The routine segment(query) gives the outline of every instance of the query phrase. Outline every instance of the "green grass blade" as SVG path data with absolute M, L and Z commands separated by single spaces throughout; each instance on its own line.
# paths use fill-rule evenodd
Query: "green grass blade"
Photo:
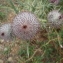
M 13 8 L 15 12 L 18 13 L 19 12 L 16 8 L 13 2 L 11 1 L 13 0 L 9 0 L 10 5 L 11 3 L 12 10 Z

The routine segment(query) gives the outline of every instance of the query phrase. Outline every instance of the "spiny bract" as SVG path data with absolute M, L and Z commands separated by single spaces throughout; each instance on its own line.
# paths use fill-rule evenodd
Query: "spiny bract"
M 37 18 L 34 14 L 30 12 L 24 12 L 26 11 L 19 13 L 15 18 L 13 21 L 12 26 L 13 32 L 17 37 L 25 40 L 29 40 L 32 39 L 39 30 L 40 26 L 40 24 Z
M 61 14 L 58 10 L 54 10 L 50 12 L 49 12 L 47 17 L 48 21 L 48 25 L 49 23 L 50 27 L 57 28 L 61 28 L 61 27 L 63 23 L 63 17 L 62 12 Z
M 0 28 L 0 39 L 3 39 L 4 41 L 8 41 L 12 39 L 11 33 L 12 29 L 11 28 L 11 24 L 9 23 L 5 24 L 3 24 Z

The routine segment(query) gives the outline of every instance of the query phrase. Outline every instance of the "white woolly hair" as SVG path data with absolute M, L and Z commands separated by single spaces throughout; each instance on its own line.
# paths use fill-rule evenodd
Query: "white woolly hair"
M 63 18 L 62 13 L 61 14 L 58 10 L 54 10 L 50 12 L 49 12 L 47 17 L 48 21 L 48 22 L 50 25 L 50 27 L 59 28 L 62 26 L 63 22 Z
M 26 11 L 19 13 L 15 18 L 13 21 L 12 25 L 13 33 L 18 37 L 24 40 L 31 40 L 39 30 L 40 26 L 40 24 L 37 18 L 34 14 L 30 12 L 24 12 Z
M 12 29 L 11 28 L 11 24 L 9 23 L 5 24 L 3 24 L 0 28 L 0 39 L 4 39 L 2 40 L 7 41 L 11 40 L 11 33 Z

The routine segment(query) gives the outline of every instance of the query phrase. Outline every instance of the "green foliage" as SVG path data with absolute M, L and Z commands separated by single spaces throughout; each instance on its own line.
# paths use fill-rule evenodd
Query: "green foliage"
M 2 21 L 5 17 L 5 13 L 4 12 L 0 12 L 0 18 Z
M 16 8 L 12 0 L 9 0 L 10 7 L 13 9 L 14 9 L 14 10 L 17 14 L 19 12 Z
M 4 51 L 2 52 L 6 55 L 8 55 L 10 53 L 11 49 L 10 47 L 6 47 Z
M 23 59 L 26 60 L 22 62 L 25 63 L 23 62 L 30 63 L 60 63 L 60 61 L 63 57 L 61 57 L 60 50 L 60 43 L 62 46 L 63 42 L 63 29 L 62 29 L 58 32 L 57 32 L 54 30 L 50 30 L 52 29 L 46 31 L 49 31 L 45 34 L 47 34 L 47 38 L 49 38 L 44 40 L 46 41 L 42 41 L 41 43 L 41 41 L 37 43 L 38 42 L 30 44 L 29 44 L 28 48 L 26 44 L 26 47 L 24 44 L 23 46 L 25 47 L 21 47 L 18 52 L 18 54 L 17 54 L 19 58 L 19 62 L 16 63 L 21 63 L 22 58 Z M 47 20 L 47 16 L 48 12 L 49 12 L 54 9 L 60 9 L 61 12 L 63 12 L 63 4 L 62 0 L 61 0 L 60 4 L 56 6 L 56 5 L 51 4 L 48 0 L 14 0 L 16 1 L 12 0 L 6 0 L 5 3 L 6 1 L 6 6 L 2 3 L 0 6 L 0 10 L 3 9 L 4 9 L 5 12 L 1 11 L 0 14 L 0 20 L 4 21 L 3 20 L 7 15 L 8 17 L 8 10 L 10 12 L 11 9 L 14 13 L 14 10 L 16 14 L 19 13 L 19 12 L 24 10 L 25 11 L 30 11 L 37 15 L 37 17 L 40 21 L 43 26 L 43 23 L 46 23 L 44 25 L 47 30 L 46 24 Z M 35 51 L 37 51 L 35 50 L 39 48 L 41 50 L 41 54 L 37 54 L 36 52 L 36 55 L 34 55 Z M 4 51 L 4 54 L 9 54 L 10 52 L 10 48 L 7 49 L 9 50 Z

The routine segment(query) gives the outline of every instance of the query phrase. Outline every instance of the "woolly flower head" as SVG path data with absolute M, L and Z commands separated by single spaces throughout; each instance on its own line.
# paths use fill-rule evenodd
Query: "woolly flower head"
M 56 5 L 59 3 L 59 0 L 49 0 L 50 2 Z
M 54 10 L 50 12 L 49 12 L 47 17 L 48 21 L 48 22 L 50 25 L 51 26 L 55 28 L 60 28 L 62 26 L 63 22 L 63 17 L 62 12 L 61 14 L 58 10 Z
M 13 21 L 12 26 L 13 32 L 17 37 L 25 40 L 29 40 L 33 38 L 38 31 L 40 27 L 40 24 L 37 18 L 33 13 L 29 12 L 22 12 L 18 14 Z
M 11 40 L 11 33 L 12 29 L 11 28 L 11 24 L 9 23 L 7 24 L 3 24 L 0 28 L 0 39 L 4 39 L 2 40 L 7 41 Z

